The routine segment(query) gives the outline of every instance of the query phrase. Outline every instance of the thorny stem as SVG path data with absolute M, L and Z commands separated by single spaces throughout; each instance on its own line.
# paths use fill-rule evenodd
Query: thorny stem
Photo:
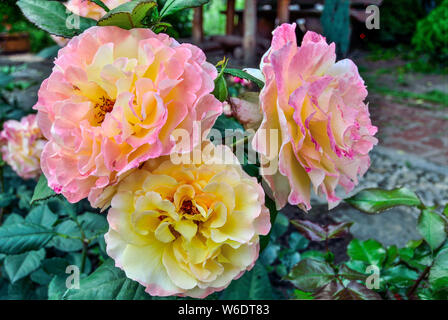
M 82 239 L 81 239 L 83 246 L 82 252 L 81 265 L 80 270 L 82 274 L 84 272 L 87 255 L 88 247 L 90 240 L 88 239 L 87 238 L 82 227 L 77 218 L 74 219 L 74 221 L 77 225 L 80 231 Z
M 81 263 L 80 272 L 83 273 L 85 268 L 86 259 L 87 255 L 88 244 L 87 240 L 84 240 L 82 241 L 83 245 L 82 254 Z
M 414 294 L 421 282 L 421 281 L 425 279 L 429 272 L 432 266 L 433 265 L 428 265 L 430 266 L 427 266 L 417 280 L 416 280 L 414 284 L 410 289 L 407 294 L 407 296 L 410 300 L 414 298 Z

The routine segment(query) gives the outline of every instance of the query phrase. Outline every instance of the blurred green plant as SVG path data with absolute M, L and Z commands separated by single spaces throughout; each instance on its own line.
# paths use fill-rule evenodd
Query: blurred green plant
M 396 45 L 398 43 L 410 43 L 412 37 L 416 28 L 417 22 L 426 15 L 426 11 L 424 10 L 422 0 L 384 0 L 380 7 L 380 11 L 381 27 L 379 31 L 374 34 L 378 34 L 378 41 L 384 44 Z
M 428 54 L 433 59 L 437 61 L 445 62 L 448 57 L 448 0 L 445 0 L 424 19 L 418 22 L 416 31 L 412 39 L 412 43 L 415 47 L 417 52 Z
M 16 33 L 17 32 L 24 32 L 28 33 L 30 37 L 31 51 L 34 53 L 38 52 L 43 49 L 54 44 L 54 42 L 46 32 L 37 28 L 36 26 L 31 23 L 24 17 L 16 3 L 16 0 L 5 0 L 0 3 L 0 13 L 2 21 L 0 25 L 0 32 Z

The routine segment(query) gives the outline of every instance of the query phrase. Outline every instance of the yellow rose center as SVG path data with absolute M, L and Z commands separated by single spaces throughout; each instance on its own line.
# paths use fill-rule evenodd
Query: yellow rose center
M 106 113 L 112 112 L 115 102 L 116 101 L 105 97 L 101 97 L 99 102 L 95 104 L 94 109 L 94 114 L 95 122 L 97 125 L 101 125 L 101 124 L 104 120 Z

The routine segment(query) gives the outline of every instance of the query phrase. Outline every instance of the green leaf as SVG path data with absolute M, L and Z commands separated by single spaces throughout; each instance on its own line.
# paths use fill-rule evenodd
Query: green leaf
M 103 1 L 99 0 L 87 0 L 93 2 L 102 8 L 104 11 L 109 12 L 110 10 L 104 3 Z
M 350 228 L 353 224 L 353 222 L 340 222 L 342 223 L 330 224 L 326 225 L 325 228 L 327 233 L 326 238 L 329 239 L 333 239 L 342 238 L 349 234 L 349 230 Z
M 279 255 L 281 264 L 285 266 L 287 270 L 289 270 L 293 267 L 301 260 L 301 256 L 299 252 L 296 252 L 289 249 L 284 249 Z
M 381 300 L 381 296 L 377 293 L 367 288 L 363 285 L 355 281 L 350 281 L 348 285 L 343 289 L 338 292 L 334 297 L 338 300 Z
M 448 288 L 448 248 L 440 251 L 435 258 L 434 263 L 430 271 L 429 276 L 429 283 L 433 286 L 435 290 L 439 290 Z
M 270 243 L 267 246 L 260 255 L 260 260 L 264 265 L 268 266 L 274 263 L 278 256 L 278 254 L 280 250 L 280 246 L 275 244 Z
M 268 244 L 271 238 L 275 240 L 287 231 L 289 224 L 289 220 L 282 214 L 278 214 L 275 202 L 267 195 L 265 195 L 265 206 L 270 210 L 270 215 L 271 229 L 267 235 L 260 237 L 260 251 L 263 251 Z
M 56 226 L 55 230 L 58 235 L 53 238 L 50 244 L 61 251 L 70 252 L 81 250 L 83 246 L 82 239 L 81 241 L 82 236 L 80 231 L 77 225 L 73 220 L 67 220 Z
M 56 1 L 40 0 L 19 0 L 17 4 L 28 19 L 40 28 L 54 35 L 70 38 L 80 34 L 84 31 L 92 26 L 96 25 L 96 21 L 92 19 L 81 17 L 67 11 L 66 7 L 60 2 Z M 79 20 L 79 26 L 75 25 Z
M 215 79 L 214 84 L 215 82 L 215 87 L 213 93 L 214 96 L 221 102 L 227 101 L 226 100 L 228 96 L 228 92 L 226 80 L 222 74 L 221 74 Z
M 25 219 L 28 222 L 35 224 L 41 225 L 46 227 L 50 227 L 57 221 L 58 217 L 49 209 L 48 205 L 41 205 L 32 209 Z
M 28 278 L 24 278 L 14 283 L 11 283 L 8 288 L 8 299 L 11 300 L 28 300 L 35 299 L 34 293 L 32 289 L 32 287 L 33 283 Z
M 362 261 L 368 264 L 366 265 L 372 265 L 381 266 L 386 257 L 386 252 L 382 245 L 378 242 L 374 240 L 370 239 L 365 241 L 361 241 L 357 239 L 353 239 L 349 244 L 347 250 L 348 255 L 354 260 Z
M 231 132 L 229 133 L 233 133 L 235 130 L 239 130 L 244 132 L 244 128 L 235 118 L 231 117 L 226 117 L 228 116 L 221 114 L 217 119 L 213 127 L 213 129 L 219 130 L 221 133 L 222 137 L 225 137 L 225 134 Z M 226 133 L 226 129 L 228 130 Z
M 65 260 L 67 259 L 56 257 L 52 257 L 54 258 L 47 259 L 43 261 L 42 266 L 43 270 L 47 273 L 51 275 L 61 275 L 65 274 L 66 269 L 68 265 L 70 265 L 69 261 Z
M 245 273 L 240 279 L 232 281 L 228 288 L 221 295 L 220 299 L 225 300 L 269 300 L 274 298 L 272 288 L 266 269 L 260 263 L 256 263 L 254 267 L 251 271 Z
M 330 239 L 345 237 L 349 232 L 349 228 L 354 223 L 348 222 L 344 222 L 322 226 L 316 223 L 312 222 L 308 220 L 292 220 L 291 223 L 297 228 L 300 233 L 308 239 L 312 241 L 324 241 Z
M 75 300 L 145 300 L 152 299 L 150 295 L 144 292 L 145 288 L 136 282 L 126 277 L 125 273 L 114 265 L 114 261 L 110 259 L 104 263 L 93 273 L 80 281 L 80 289 L 71 289 L 64 295 L 64 299 Z
M 326 237 L 326 231 L 323 227 L 316 223 L 312 222 L 308 220 L 291 220 L 291 224 L 294 225 L 301 234 L 311 241 L 324 241 Z
M 291 250 L 298 251 L 303 250 L 307 248 L 309 243 L 309 241 L 303 236 L 299 233 L 297 232 L 293 232 L 289 235 L 288 242 L 289 247 Z
M 344 278 L 351 280 L 365 280 L 367 277 L 368 276 L 364 273 L 359 272 L 350 268 L 345 264 L 344 264 L 339 268 L 338 273 L 338 275 Z
M 18 214 L 14 213 L 12 213 L 7 215 L 4 222 L 3 221 L 3 226 L 5 226 L 17 224 L 23 223 L 25 220 L 23 217 Z
M 281 236 L 285 234 L 288 229 L 289 225 L 289 221 L 287 217 L 282 213 L 278 213 L 274 223 L 272 224 L 271 233 L 272 240 L 276 240 L 280 238 Z M 270 206 L 274 208 L 275 208 L 275 203 L 271 200 Z
M 69 263 L 71 265 L 75 265 L 79 267 L 81 267 L 82 263 L 82 253 L 80 252 L 69 252 L 65 257 Z M 86 257 L 84 269 L 84 274 L 90 274 L 90 273 L 92 270 L 92 264 L 89 258 L 90 257 Z
M 48 181 L 43 173 L 40 177 L 36 186 L 30 203 L 32 204 L 37 201 L 46 200 L 57 195 L 48 185 Z
M 225 68 L 224 71 L 224 73 L 240 78 L 248 80 L 254 82 L 261 90 L 264 86 L 264 82 L 259 79 L 242 70 L 238 69 L 229 68 Z
M 448 217 L 448 203 L 444 208 L 443 213 L 444 215 Z
M 336 280 L 334 280 L 319 288 L 313 295 L 316 300 L 334 300 L 336 299 L 335 295 L 341 290 L 344 288 L 340 282 Z
M 384 279 L 389 285 L 393 285 L 400 288 L 406 288 L 412 286 L 414 282 L 419 278 L 419 274 L 413 270 L 410 269 L 403 265 L 398 265 L 385 270 L 382 274 L 382 279 Z
M 293 293 L 295 299 L 302 300 L 310 300 L 314 299 L 313 295 L 312 293 L 303 291 L 298 289 L 295 289 Z
M 59 276 L 54 276 L 49 284 L 48 289 L 48 300 L 61 300 L 66 292 L 68 292 L 67 286 L 66 284 L 67 276 L 69 275 L 62 276 L 64 275 L 57 275 Z
M 211 0 L 166 0 L 165 4 L 160 13 L 161 16 L 164 17 L 168 15 L 170 15 L 178 11 L 189 8 L 198 7 L 208 3 Z
M 312 292 L 325 285 L 335 278 L 335 274 L 333 270 L 329 264 L 323 261 L 312 259 L 305 259 L 301 261 L 294 267 L 286 278 L 286 279 L 291 281 L 298 289 L 305 291 Z
M 110 11 L 98 21 L 98 26 L 117 26 L 123 29 L 127 29 L 128 30 L 134 28 L 144 27 L 142 23 L 143 19 L 158 5 L 154 0 L 135 0 L 133 1 L 127 2 L 117 7 Z
M 447 235 L 445 228 L 445 222 L 441 216 L 436 212 L 430 209 L 423 209 L 418 219 L 417 229 L 422 236 L 432 249 L 434 250 L 440 246 L 445 240 Z
M 0 196 L 0 208 L 4 208 L 11 204 L 16 198 L 16 195 L 8 193 L 1 193 Z
M 11 282 L 13 283 L 27 276 L 34 271 L 40 267 L 41 263 L 45 256 L 45 251 L 46 250 L 42 249 L 38 251 L 32 251 L 17 255 L 11 255 L 6 257 L 4 263 L 5 270 Z
M 385 263 L 384 263 L 386 267 L 390 266 L 394 263 L 397 262 L 399 255 L 399 251 L 396 245 L 391 245 L 393 246 L 389 246 L 386 250 L 386 258 Z
M 21 224 L 17 224 L 0 227 L 0 253 L 11 254 L 18 254 L 32 250 L 37 250 L 43 247 L 51 240 L 54 235 L 53 231 L 39 225 L 28 223 Z
M 78 220 L 83 230 L 86 237 L 90 238 L 101 235 L 108 231 L 108 224 L 106 219 L 104 215 L 97 213 L 87 212 L 79 216 Z
M 48 286 L 52 279 L 52 276 L 45 272 L 42 268 L 38 268 L 38 269 L 31 273 L 30 275 L 30 279 L 34 282 L 38 284 Z
M 405 188 L 399 188 L 391 190 L 385 190 L 374 188 L 365 189 L 353 196 L 345 200 L 347 203 L 361 211 L 371 214 L 379 213 L 396 206 L 417 206 L 421 205 L 421 202 L 415 193 Z
M 325 256 L 326 256 L 325 252 L 323 252 L 315 250 L 307 250 L 300 254 L 302 259 L 312 258 L 316 260 L 326 261 L 325 260 Z

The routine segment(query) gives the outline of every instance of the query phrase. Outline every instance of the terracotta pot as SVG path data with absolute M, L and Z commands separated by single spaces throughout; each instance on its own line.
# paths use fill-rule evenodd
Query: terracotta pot
M 19 33 L 0 33 L 0 53 L 9 53 L 30 52 L 30 43 L 29 34 L 25 32 L 21 32 Z

